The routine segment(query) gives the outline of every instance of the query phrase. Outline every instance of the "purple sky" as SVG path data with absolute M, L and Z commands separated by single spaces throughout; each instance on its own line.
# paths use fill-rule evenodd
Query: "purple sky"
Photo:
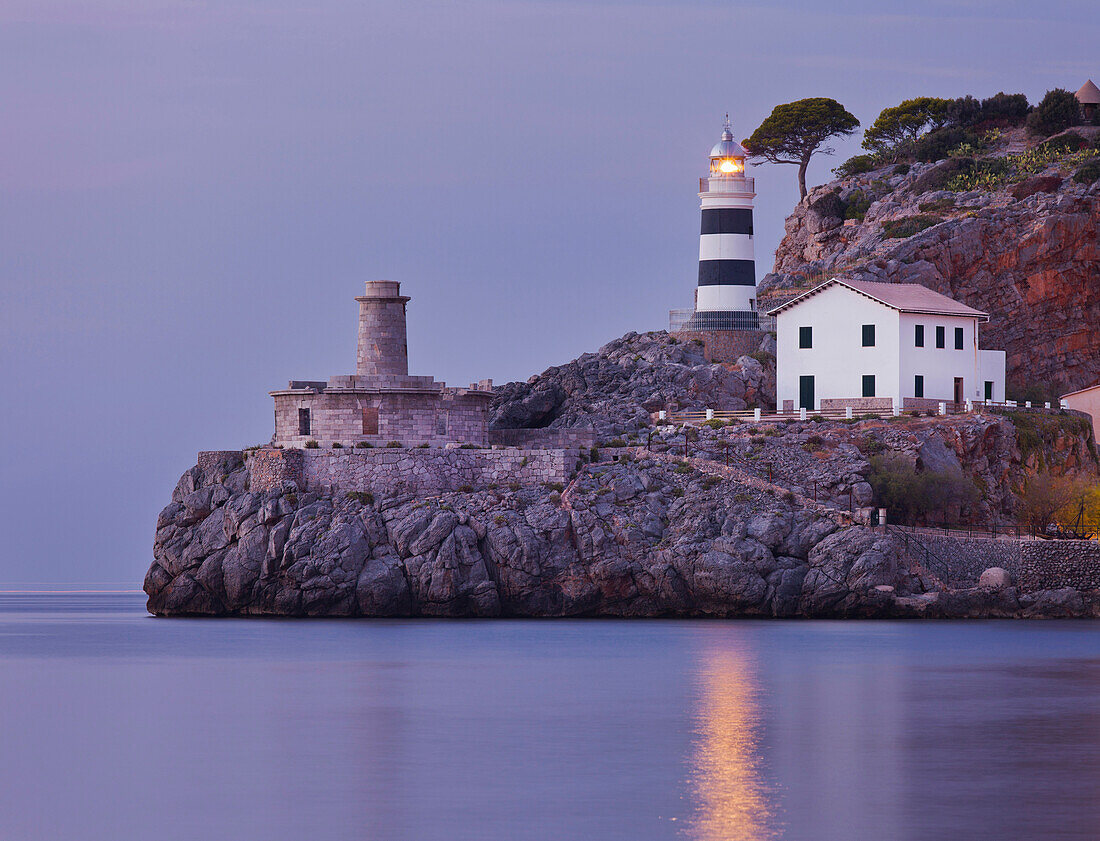
M 1076 88 L 1089 76 L 1100 82 L 1100 12 L 1094 2 L 892 2 L 816 3 L 482 1 L 168 2 L 161 0 L 5 0 L 0 6 L 0 342 L 8 445 L 0 458 L 0 581 L 140 581 L 150 559 L 154 517 L 198 449 L 234 448 L 267 441 L 273 428 L 270 390 L 293 378 L 321 379 L 354 370 L 356 296 L 366 279 L 398 279 L 409 296 L 410 369 L 461 385 L 480 378 L 522 379 L 627 332 L 664 328 L 669 308 L 691 306 L 697 259 L 697 181 L 728 109 L 740 140 L 776 105 L 807 96 L 834 96 L 868 126 L 881 109 L 910 96 L 1025 92 L 1034 103 L 1050 87 Z M 794 167 L 756 167 L 758 275 L 765 273 L 797 193 Z M 858 135 L 810 167 L 810 183 L 828 181 L 830 168 L 858 150 Z

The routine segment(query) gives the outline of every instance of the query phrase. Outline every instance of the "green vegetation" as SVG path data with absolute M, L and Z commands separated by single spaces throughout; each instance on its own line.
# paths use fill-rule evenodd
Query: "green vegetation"
M 374 446 L 371 442 L 361 441 L 356 443 L 355 447 L 364 449 L 373 448 Z
M 1026 122 L 1030 133 L 1041 136 L 1047 136 L 1061 132 L 1078 122 L 1079 105 L 1073 93 L 1063 89 L 1056 88 L 1047 92 L 1037 106 L 1028 114 Z
M 852 176 L 869 172 L 881 165 L 874 155 L 868 154 L 859 154 L 848 159 L 836 167 L 832 170 L 836 175 L 842 178 L 847 178 Z
M 342 443 L 338 442 L 333 442 L 331 446 L 332 449 L 339 449 L 343 448 L 343 447 Z
M 866 194 L 861 190 L 854 190 L 844 202 L 844 207 L 843 218 L 862 221 L 874 200 L 874 197 Z
M 963 509 L 973 508 L 979 500 L 979 492 L 973 482 L 959 470 L 937 472 L 917 470 L 903 455 L 873 455 L 870 460 L 871 469 L 867 479 L 872 488 L 874 505 L 888 509 L 888 516 L 893 521 L 909 524 L 942 521 L 945 512 L 956 507 Z
M 1070 152 L 1080 151 L 1088 146 L 1088 141 L 1078 133 L 1072 131 L 1068 131 L 1064 133 L 1049 139 L 1035 147 L 1041 150 L 1059 154 Z
M 689 474 L 694 472 L 694 469 L 691 465 L 684 462 L 678 462 L 675 468 L 674 467 L 674 472 L 678 474 Z
M 604 443 L 604 446 L 608 448 L 621 448 L 627 446 L 626 442 L 621 438 L 614 438 Z
M 919 209 L 921 213 L 937 212 L 947 210 L 955 207 L 955 201 L 954 197 L 944 197 L 928 202 L 919 204 Z
M 896 156 L 907 153 L 909 147 L 926 131 L 943 127 L 947 121 L 948 100 L 932 97 L 918 97 L 904 101 L 897 106 L 885 108 L 866 131 L 861 145 L 872 153 L 887 156 Z
M 702 425 L 711 429 L 715 430 L 723 428 L 727 425 L 724 420 L 717 418 L 712 418 L 712 419 L 704 421 Z
M 305 448 L 314 449 L 319 449 L 319 443 L 315 440 L 310 440 L 305 443 Z
M 599 451 L 597 447 L 593 446 L 590 450 L 590 460 L 595 463 L 600 460 L 600 455 Z
M 902 176 L 906 175 L 910 172 L 911 168 L 908 163 L 902 163 L 895 166 L 893 170 L 893 174 L 897 176 Z
M 502 515 L 497 515 L 494 519 L 494 524 L 501 526 L 505 525 L 507 523 L 507 519 Z
M 749 357 L 755 360 L 765 367 L 765 368 L 774 366 L 776 360 L 775 355 L 767 351 L 762 351 L 758 350 L 748 354 Z
M 479 446 L 471 443 L 464 443 L 458 448 L 463 449 L 471 450 L 482 449 Z M 393 446 L 394 442 L 386 446 Z M 397 445 L 400 446 L 400 444 Z
M 374 501 L 373 493 L 365 492 L 356 492 L 352 491 L 346 493 L 345 496 L 347 499 L 356 501 L 363 505 L 373 505 Z
M 812 156 L 819 151 L 823 154 L 831 154 L 832 150 L 822 145 L 830 138 L 851 135 L 860 125 L 858 119 L 832 98 L 814 97 L 776 106 L 771 113 L 743 144 L 750 157 L 777 163 L 798 165 L 798 181 L 801 200 L 807 196 L 805 173 Z
M 1092 429 L 1090 421 L 1085 418 L 1061 412 L 1054 414 L 1046 412 L 1031 411 L 995 410 L 995 413 L 1007 418 L 1015 428 L 1018 448 L 1024 461 L 1035 455 L 1041 468 L 1045 465 L 1044 451 L 1053 449 L 1058 438 L 1063 436 L 1082 437 L 1086 440 L 1094 460 L 1098 458 L 1092 438 Z
M 391 441 L 386 444 L 386 448 L 402 448 L 403 444 L 398 441 Z
M 684 490 L 682 487 L 676 486 L 672 490 L 672 496 L 676 498 L 680 498 L 684 496 Z
M 429 443 L 425 442 L 416 447 L 416 448 L 421 449 L 427 449 L 430 447 Z
M 1089 159 L 1078 168 L 1073 175 L 1073 179 L 1076 183 L 1085 184 L 1090 184 L 1100 179 L 1100 157 Z
M 708 490 L 720 484 L 722 480 L 718 475 L 708 474 L 702 478 L 702 485 L 704 489 Z
M 474 491 L 473 487 L 469 484 L 463 484 L 458 487 L 457 491 L 461 493 L 470 493 Z
M 906 238 L 944 221 L 943 217 L 937 215 L 924 213 L 895 220 L 889 220 L 882 223 L 883 234 L 885 239 Z
M 564 485 L 560 482 L 547 482 L 543 484 L 552 491 L 561 492 L 564 490 Z

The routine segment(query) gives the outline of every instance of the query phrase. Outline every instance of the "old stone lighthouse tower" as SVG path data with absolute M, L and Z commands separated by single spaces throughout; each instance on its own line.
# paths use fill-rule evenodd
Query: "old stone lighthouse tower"
M 698 277 L 695 304 L 692 312 L 672 311 L 669 330 L 694 334 L 707 345 L 708 355 L 720 360 L 756 350 L 760 340 L 760 324 L 757 312 L 753 225 L 754 179 L 746 174 L 746 152 L 734 139 L 728 114 L 721 139 L 710 151 L 708 173 L 698 181 L 701 215 Z

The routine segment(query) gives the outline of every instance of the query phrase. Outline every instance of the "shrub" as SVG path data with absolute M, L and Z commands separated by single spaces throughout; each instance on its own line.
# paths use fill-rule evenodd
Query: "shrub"
M 901 163 L 896 165 L 893 170 L 893 174 L 903 176 L 909 173 L 911 168 L 909 164 L 905 163 Z
M 506 518 L 502 515 L 497 515 L 494 519 L 494 523 L 499 526 L 505 525 L 507 522 Z
M 676 486 L 672 490 L 672 496 L 676 498 L 680 498 L 684 496 L 684 490 L 682 487 Z
M 796 495 L 792 492 L 788 491 L 783 494 L 783 500 L 789 504 L 794 504 L 796 501 Z
M 604 446 L 610 448 L 620 448 L 628 446 L 622 438 L 616 438 L 605 442 Z
M 1056 134 L 1077 123 L 1079 112 L 1079 105 L 1074 94 L 1064 89 L 1056 88 L 1047 92 L 1037 106 L 1027 115 L 1026 122 L 1029 131 L 1036 135 L 1045 136 Z
M 873 198 L 865 194 L 860 190 L 855 190 L 848 197 L 844 204 L 844 218 L 859 221 L 863 220 L 868 210 L 873 202 Z
M 471 443 L 465 443 L 459 446 L 460 449 L 472 450 L 481 449 L 479 446 Z M 390 442 L 392 443 L 386 446 L 393 446 L 394 442 Z M 400 446 L 399 442 L 396 446 Z
M 355 447 L 365 449 L 375 447 L 372 443 L 365 441 L 360 441 L 355 444 Z
M 774 366 L 776 359 L 775 355 L 767 351 L 762 351 L 758 350 L 747 355 L 758 362 L 766 368 L 772 366 Z
M 689 474 L 695 471 L 691 465 L 684 462 L 679 462 L 674 469 L 674 472 L 678 474 Z
M 363 505 L 372 505 L 374 501 L 373 494 L 366 492 L 349 492 L 344 495 L 347 499 L 356 501 Z
M 391 441 L 386 444 L 386 448 L 402 448 L 403 444 L 398 441 Z
M 1076 170 L 1073 176 L 1074 181 L 1081 184 L 1090 184 L 1100 179 L 1100 158 L 1092 158 Z
M 1068 131 L 1064 133 L 1049 139 L 1038 145 L 1037 149 L 1047 152 L 1057 154 L 1082 150 L 1088 146 L 1088 141 L 1078 133 L 1072 131 Z
M 314 449 L 319 449 L 319 443 L 315 440 L 310 440 L 305 443 L 305 448 Z
M 858 174 L 862 174 L 874 170 L 878 164 L 875 156 L 870 154 L 860 154 L 852 157 L 847 160 L 833 169 L 833 172 L 841 178 L 847 178 Z
M 950 180 L 962 174 L 967 174 L 974 168 L 974 161 L 970 159 L 949 159 L 937 165 L 917 178 L 910 187 L 911 193 L 915 195 L 944 189 Z
M 718 475 L 708 474 L 702 480 L 702 485 L 704 489 L 710 489 L 720 484 L 722 480 Z
M 864 454 L 869 456 L 878 455 L 886 450 L 885 444 L 880 440 L 872 436 L 867 435 L 855 446 Z
M 981 102 L 969 94 L 949 101 L 945 110 L 945 116 L 949 125 L 965 128 L 980 122 L 983 118 Z
M 871 469 L 867 479 L 872 488 L 874 505 L 888 509 L 891 520 L 910 524 L 942 520 L 946 510 L 957 506 L 961 509 L 971 508 L 978 502 L 979 496 L 975 484 L 958 469 L 938 472 L 919 471 L 901 455 L 877 455 L 870 459 Z
M 701 425 L 715 430 L 723 428 L 727 425 L 723 419 L 713 418 L 706 421 Z
M 528 456 L 524 456 L 521 460 L 519 464 L 519 468 L 525 467 L 529 462 Z
M 428 442 L 424 442 L 417 446 L 416 448 L 421 449 L 426 449 L 430 448 L 430 444 Z
M 889 220 L 882 223 L 883 234 L 885 239 L 906 238 L 944 221 L 943 217 L 932 214 L 919 214 L 917 215 L 895 220 Z
M 598 462 L 600 459 L 600 455 L 599 451 L 597 447 L 593 446 L 590 450 L 590 460 L 593 462 Z
M 469 484 L 464 484 L 457 488 L 458 492 L 463 493 L 469 493 L 473 492 L 473 487 Z
M 332 449 L 339 449 L 343 448 L 343 445 L 339 442 L 333 442 L 331 446 Z
M 949 152 L 964 143 L 971 142 L 974 138 L 972 134 L 960 128 L 944 127 L 930 132 L 918 139 L 913 145 L 913 154 L 916 159 L 923 162 L 934 162 L 949 157 Z
M 919 210 L 923 213 L 933 212 L 946 210 L 955 207 L 955 200 L 953 196 L 944 197 L 928 202 L 919 204 Z
M 1007 126 L 1017 126 L 1023 123 L 1031 110 L 1026 96 L 1022 93 L 1014 94 L 1007 94 L 1000 92 L 981 101 L 981 121 L 985 123 L 994 123 Z
M 564 485 L 559 482 L 547 482 L 543 484 L 552 491 L 561 492 L 564 490 Z

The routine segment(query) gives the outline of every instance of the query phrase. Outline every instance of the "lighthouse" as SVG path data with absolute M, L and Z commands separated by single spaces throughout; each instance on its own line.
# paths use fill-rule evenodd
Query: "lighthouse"
M 746 175 L 746 152 L 734 139 L 727 113 L 721 140 L 710 150 L 708 174 L 699 181 L 701 216 L 698 281 L 694 314 L 684 329 L 694 331 L 758 330 L 753 228 L 754 179 Z

